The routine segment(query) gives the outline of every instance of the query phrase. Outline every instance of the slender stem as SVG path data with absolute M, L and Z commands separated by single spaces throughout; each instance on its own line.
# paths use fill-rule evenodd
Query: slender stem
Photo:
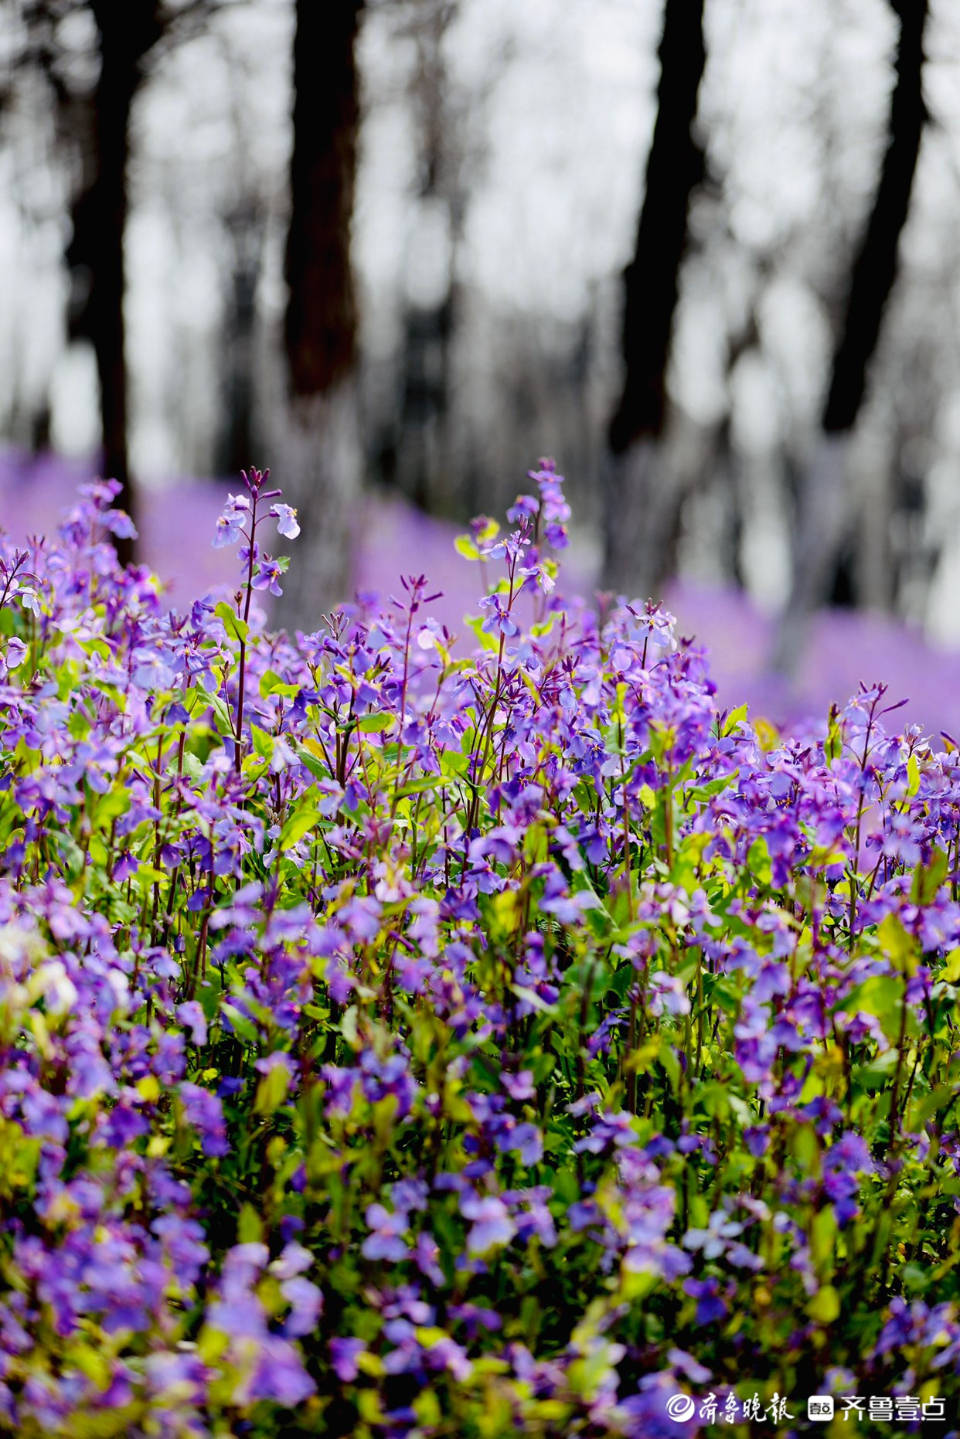
M 245 694 L 246 638 L 245 632 L 240 635 L 239 646 L 238 691 L 235 742 L 235 770 L 238 776 L 241 772 L 242 758 L 242 737 Z M 248 537 L 248 561 L 243 618 L 244 626 L 248 625 L 252 595 L 254 568 L 257 496 L 255 489 L 252 493 L 252 507 L 250 528 Z

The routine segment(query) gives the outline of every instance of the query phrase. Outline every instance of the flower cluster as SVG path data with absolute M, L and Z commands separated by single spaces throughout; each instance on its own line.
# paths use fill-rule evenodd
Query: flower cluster
M 265 590 L 277 597 L 283 595 L 278 581 L 287 566 L 283 559 L 277 560 L 262 552 L 256 538 L 257 528 L 265 517 L 276 519 L 278 534 L 291 540 L 299 535 L 300 529 L 295 508 L 276 500 L 282 492 L 278 489 L 264 489 L 271 472 L 253 469 L 240 472 L 247 493 L 228 496 L 227 502 L 217 521 L 213 545 L 220 548 L 245 540 L 240 550 L 240 560 L 248 569 L 248 590 Z M 275 498 L 265 516 L 257 513 L 261 502 Z
M 56 538 L 0 552 L 0 1428 L 23 1435 L 497 1435 L 653 1436 L 696 1432 L 698 1419 L 673 1422 L 670 1397 L 709 1390 L 720 1410 L 798 1392 L 956 1394 L 960 1344 L 957 988 L 960 984 L 960 751 L 894 728 L 884 688 L 864 689 L 815 731 L 787 735 L 718 708 L 704 657 L 654 604 L 567 607 L 556 586 L 569 513 L 555 466 L 543 460 L 501 531 L 484 517 L 457 544 L 487 581 L 469 649 L 430 616 L 427 579 L 412 576 L 386 605 L 359 599 L 296 639 L 260 628 L 252 592 L 277 589 L 283 566 L 258 546 L 263 518 L 294 539 L 297 516 L 254 470 L 220 516 L 215 544 L 240 543 L 241 583 L 231 602 L 199 597 L 186 615 L 164 610 L 152 574 L 118 566 L 106 535 L 127 533 L 110 484 L 87 487 Z

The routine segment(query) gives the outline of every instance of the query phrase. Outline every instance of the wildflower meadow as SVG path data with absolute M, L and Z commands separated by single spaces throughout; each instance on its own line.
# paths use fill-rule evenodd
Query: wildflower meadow
M 432 617 L 429 578 L 411 574 L 384 604 L 362 596 L 293 638 L 265 628 L 259 598 L 279 593 L 299 522 L 265 474 L 250 470 L 218 521 L 214 544 L 237 547 L 236 594 L 171 612 L 146 567 L 119 568 L 108 536 L 130 531 L 110 481 L 86 485 L 56 537 L 0 548 L 0 1430 L 20 1436 L 356 1436 L 360 1439 L 828 1434 L 957 1433 L 960 1391 L 960 1044 L 960 751 L 898 722 L 898 706 L 879 683 L 794 734 L 717 705 L 705 657 L 654 603 L 564 600 L 556 577 L 570 513 L 554 465 L 542 460 L 501 528 L 481 517 L 457 546 L 476 574 L 479 602 L 457 636 Z M 834 1418 L 808 1417 L 808 1396 L 830 1399 Z

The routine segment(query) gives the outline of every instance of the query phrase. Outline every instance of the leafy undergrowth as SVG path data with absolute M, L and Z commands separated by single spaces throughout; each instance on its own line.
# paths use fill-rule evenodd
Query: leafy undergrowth
M 118 571 L 104 531 L 123 529 L 111 484 L 89 485 L 55 541 L 2 550 L 0 714 L 0 1423 L 19 1435 L 659 1436 L 696 1433 L 709 1394 L 733 1435 L 759 1420 L 788 1429 L 809 1394 L 899 1395 L 924 1426 L 957 1391 L 960 1362 L 956 985 L 960 982 L 960 755 L 933 752 L 917 730 L 891 736 L 883 689 L 865 690 L 815 736 L 785 738 L 716 707 L 702 654 L 675 640 L 671 618 L 650 604 L 572 614 L 555 595 L 550 549 L 564 546 L 567 510 L 554 467 L 543 461 L 503 536 L 481 519 L 459 547 L 489 581 L 468 659 L 429 615 L 429 585 L 416 576 L 383 612 L 350 605 L 295 643 L 258 628 L 255 592 L 279 589 L 284 567 L 261 550 L 263 518 L 294 539 L 297 519 L 256 471 L 219 520 L 217 544 L 242 543 L 236 603 L 165 613 L 146 570 Z M 668 1399 L 694 1395 L 693 1417 L 674 1421 Z

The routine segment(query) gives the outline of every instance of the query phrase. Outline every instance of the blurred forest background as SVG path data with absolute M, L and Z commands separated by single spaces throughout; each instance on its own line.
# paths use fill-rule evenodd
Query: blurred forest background
M 123 481 L 151 560 L 151 527 L 166 525 L 173 547 L 200 524 L 201 480 L 266 462 L 302 514 L 304 535 L 281 614 L 300 624 L 386 566 L 425 568 L 431 530 L 417 513 L 460 523 L 479 511 L 499 515 L 540 453 L 557 457 L 577 519 L 572 571 L 589 584 L 637 596 L 666 592 L 707 631 L 724 616 L 732 655 L 746 646 L 771 675 L 824 670 L 827 652 L 890 660 L 895 628 L 812 629 L 826 607 L 885 614 L 913 626 L 905 645 L 960 643 L 960 272 L 960 5 L 944 0 L 317 0 L 0 0 L 0 402 L 4 522 L 11 528 L 52 476 L 90 463 Z

